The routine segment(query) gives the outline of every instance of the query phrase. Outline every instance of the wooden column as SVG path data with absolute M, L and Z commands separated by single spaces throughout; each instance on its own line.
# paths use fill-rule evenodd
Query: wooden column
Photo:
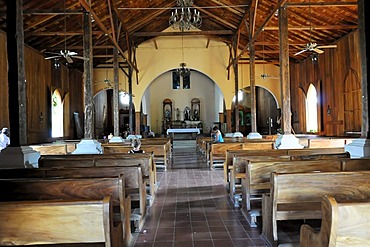
M 280 59 L 279 64 L 280 62 L 280 75 L 282 98 L 282 129 L 284 134 L 291 134 L 291 109 L 290 86 L 289 63 L 289 54 L 288 31 L 288 23 L 287 10 L 285 6 L 279 8 L 279 33 Z
M 219 120 L 221 123 L 225 123 L 225 119 L 224 114 L 223 112 L 219 112 Z
M 257 131 L 257 127 L 256 108 L 256 97 L 255 78 L 256 78 L 255 73 L 255 48 L 254 44 L 250 44 L 249 50 L 250 62 L 250 88 L 251 94 L 250 92 L 251 98 L 251 132 L 256 133 Z
M 128 69 L 128 75 L 129 73 L 128 79 L 129 97 L 129 133 L 132 134 L 134 130 L 133 121 L 133 113 L 134 115 L 133 109 L 132 92 L 132 69 L 130 66 Z
M 143 114 L 142 124 L 146 126 L 147 126 L 147 114 Z
M 367 73 L 370 69 L 368 59 L 370 59 L 370 47 L 367 47 L 366 41 L 370 41 L 370 33 L 369 29 L 366 33 L 365 27 L 370 25 L 370 20 L 365 18 L 365 10 L 369 9 L 370 5 L 369 1 L 359 0 L 358 3 L 358 10 L 359 32 L 359 47 L 361 63 L 361 74 L 362 82 L 361 80 L 362 94 L 362 120 L 361 133 L 361 137 L 364 138 L 370 139 L 370 126 L 369 115 L 370 103 L 368 97 L 370 93 L 370 87 L 368 82 L 369 80 L 369 73 Z
M 119 136 L 119 81 L 118 62 L 118 49 L 114 47 L 113 49 L 113 53 L 114 79 L 113 99 L 114 122 L 114 136 Z
M 92 85 L 93 77 L 93 58 L 92 37 L 92 33 L 91 14 L 85 11 L 83 19 L 84 21 L 84 37 L 83 41 L 84 51 L 84 57 L 87 58 L 84 62 L 84 71 L 83 75 L 84 83 L 84 104 L 85 108 L 84 117 L 84 139 L 93 139 L 94 123 L 93 95 L 93 83 Z
M 140 131 L 141 117 L 141 112 L 139 111 L 140 112 L 135 112 L 135 133 L 139 135 L 140 133 L 141 135 Z
M 238 132 L 239 130 L 239 101 L 238 94 L 239 90 L 238 81 L 238 66 L 237 61 L 234 65 L 235 79 L 235 105 L 234 109 L 235 119 L 235 132 Z
M 24 55 L 24 41 L 23 18 L 23 0 L 14 0 L 12 1 L 6 1 L 7 5 L 6 10 L 7 8 L 7 43 L 8 65 L 8 92 L 9 124 L 10 124 L 9 128 L 11 136 L 11 140 L 10 147 L 18 147 L 27 144 L 27 108 L 26 85 Z
M 232 125 L 231 121 L 232 117 L 232 113 L 233 111 L 229 109 L 230 110 L 226 110 L 226 120 L 227 132 L 232 132 Z

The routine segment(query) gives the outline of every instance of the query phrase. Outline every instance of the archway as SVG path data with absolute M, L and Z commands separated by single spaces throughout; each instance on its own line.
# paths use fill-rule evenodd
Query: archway
M 113 97 L 113 89 L 105 89 L 98 92 L 94 97 L 95 123 L 95 136 L 99 139 L 106 137 L 110 134 L 114 132 L 114 120 Z M 119 131 L 121 136 L 124 137 L 124 132 L 128 131 L 129 125 L 129 94 L 125 92 L 120 92 L 119 95 L 118 109 L 119 111 Z M 135 122 L 135 114 L 133 114 L 133 122 Z M 135 111 L 135 107 L 133 110 Z
M 264 88 L 256 85 L 256 101 L 257 123 L 257 131 L 262 135 L 267 135 L 276 134 L 278 129 L 280 126 L 277 122 L 279 115 L 278 103 L 275 97 L 271 92 Z M 239 129 L 246 137 L 251 131 L 251 101 L 250 88 L 249 86 L 239 91 L 238 99 L 239 103 Z M 235 130 L 235 117 L 233 113 L 232 120 L 232 125 Z M 235 96 L 233 102 L 232 109 L 234 109 L 235 101 Z M 244 119 L 240 119 L 241 116 Z

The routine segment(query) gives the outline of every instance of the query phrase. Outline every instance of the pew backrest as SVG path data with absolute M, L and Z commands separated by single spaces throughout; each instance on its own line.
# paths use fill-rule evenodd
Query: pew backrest
M 48 244 L 65 244 L 88 243 L 105 243 L 105 246 L 112 247 L 118 246 L 118 237 L 113 234 L 113 211 L 109 195 L 99 200 L 60 201 L 34 201 L 12 202 L 0 202 L 0 245 L 25 245 Z M 120 226 L 116 229 L 123 229 Z

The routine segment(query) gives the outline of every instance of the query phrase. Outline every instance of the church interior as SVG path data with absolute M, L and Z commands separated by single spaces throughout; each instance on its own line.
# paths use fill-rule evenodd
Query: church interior
M 87 245 L 96 244 L 116 247 L 167 246 L 370 246 L 368 210 L 370 206 L 370 166 L 368 78 L 369 37 L 365 28 L 369 23 L 364 14 L 369 4 L 364 0 L 177 0 L 171 1 L 149 0 L 0 0 L 0 110 L 0 186 L 3 196 L 0 202 L 0 245 Z M 139 153 L 130 154 L 135 142 Z M 218 131 L 223 138 L 215 140 Z

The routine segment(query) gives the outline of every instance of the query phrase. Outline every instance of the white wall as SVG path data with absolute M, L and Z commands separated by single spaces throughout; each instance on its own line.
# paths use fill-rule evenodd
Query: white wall
M 186 106 L 191 109 L 191 100 L 194 98 L 199 98 L 200 102 L 200 118 L 203 122 L 203 132 L 208 131 L 214 121 L 218 121 L 219 103 L 218 101 L 223 100 L 223 98 L 217 85 L 208 77 L 203 74 L 196 71 L 191 71 L 190 82 L 190 89 L 182 89 L 182 83 L 180 89 L 172 89 L 172 72 L 168 71 L 155 79 L 149 86 L 144 95 L 156 95 L 156 97 L 150 97 L 150 123 L 149 121 L 152 131 L 159 133 L 161 132 L 163 113 L 163 100 L 167 98 L 171 99 L 173 111 L 172 114 L 172 119 L 176 121 L 176 108 L 180 108 L 181 116 L 183 120 L 183 112 Z

